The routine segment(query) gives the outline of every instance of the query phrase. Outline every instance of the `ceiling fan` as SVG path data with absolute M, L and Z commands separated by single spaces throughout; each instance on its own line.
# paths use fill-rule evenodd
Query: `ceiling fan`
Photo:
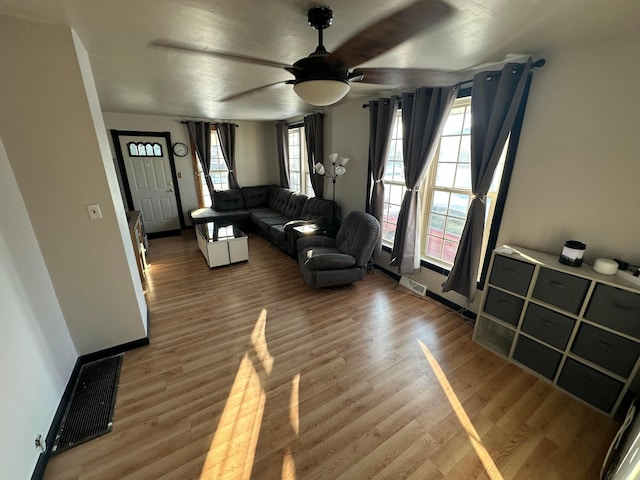
M 342 99 L 349 91 L 351 82 L 358 82 L 387 85 L 418 85 L 425 86 L 450 85 L 469 79 L 469 72 L 463 71 L 448 72 L 424 69 L 382 68 L 353 68 L 386 52 L 418 33 L 436 24 L 453 13 L 453 9 L 439 0 L 418 0 L 367 27 L 355 34 L 332 52 L 327 51 L 323 43 L 323 31 L 333 23 L 333 11 L 327 6 L 311 8 L 308 12 L 308 23 L 318 31 L 318 45 L 314 52 L 290 65 L 264 59 L 226 52 L 199 49 L 190 45 L 155 39 L 150 45 L 184 52 L 204 54 L 215 57 L 278 68 L 282 68 L 293 75 L 294 79 L 277 82 L 228 96 L 219 101 L 228 101 L 279 84 L 292 84 L 296 94 L 306 102 L 318 106 L 330 105 Z

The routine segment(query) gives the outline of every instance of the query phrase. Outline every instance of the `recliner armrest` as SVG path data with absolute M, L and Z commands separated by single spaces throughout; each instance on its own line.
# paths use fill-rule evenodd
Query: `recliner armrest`
M 304 264 L 309 270 L 331 270 L 344 269 L 352 267 L 356 264 L 356 258 L 350 255 L 336 252 L 332 252 L 330 253 L 310 254 Z
M 297 247 L 300 252 L 303 248 L 311 247 L 335 247 L 335 239 L 330 237 L 314 235 L 312 236 L 301 237 L 297 242 Z

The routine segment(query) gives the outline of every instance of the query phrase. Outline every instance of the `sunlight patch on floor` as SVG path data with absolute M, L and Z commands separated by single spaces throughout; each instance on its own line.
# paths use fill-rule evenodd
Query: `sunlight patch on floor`
M 252 467 L 261 426 L 266 397 L 260 378 L 247 352 L 243 357 L 201 472 L 200 480 L 239 479 L 250 479 Z
M 274 359 L 268 350 L 266 338 L 266 328 L 267 310 L 262 309 L 251 335 L 251 342 L 258 357 L 262 364 L 262 367 L 268 376 L 271 372 L 273 367 Z
M 267 394 L 267 380 L 273 370 L 274 360 L 268 349 L 265 333 L 266 329 L 267 311 L 263 308 L 251 333 L 251 346 L 243 356 L 200 474 L 200 480 L 250 480 L 263 419 Z M 289 418 L 296 437 L 299 433 L 299 393 L 300 373 L 291 378 L 291 393 L 289 409 Z M 295 480 L 296 476 L 294 454 L 288 446 L 283 452 L 281 480 Z
M 454 391 L 437 361 L 433 356 L 426 345 L 422 341 L 418 340 L 419 345 L 422 349 L 424 354 L 439 382 L 460 423 L 465 430 L 474 449 L 485 469 L 490 480 L 504 480 L 491 456 L 482 443 L 479 435 L 468 416 Z
M 296 470 L 295 465 L 294 456 L 292 452 L 289 448 L 286 448 L 283 455 L 283 460 L 281 480 L 296 480 Z
M 289 408 L 290 418 L 290 422 L 294 432 L 295 432 L 296 436 L 299 435 L 299 391 L 300 375 L 299 373 L 294 376 L 292 380 L 291 396 Z

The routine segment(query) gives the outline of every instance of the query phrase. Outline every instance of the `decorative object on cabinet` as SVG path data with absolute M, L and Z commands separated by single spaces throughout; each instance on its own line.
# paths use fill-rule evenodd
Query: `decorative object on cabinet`
M 568 266 L 561 263 L 556 255 L 511 246 L 498 248 L 493 252 L 488 280 L 473 334 L 474 341 L 543 378 L 585 402 L 611 415 L 618 409 L 640 367 L 640 288 L 616 275 L 605 275 L 594 272 L 590 265 Z
M 565 243 L 562 252 L 559 258 L 559 262 L 566 265 L 579 267 L 582 263 L 585 249 L 586 249 L 586 245 L 579 241 L 574 240 L 570 240 Z
M 592 269 L 598 273 L 606 275 L 612 275 L 616 274 L 619 265 L 616 261 L 609 259 L 599 258 L 595 260 Z

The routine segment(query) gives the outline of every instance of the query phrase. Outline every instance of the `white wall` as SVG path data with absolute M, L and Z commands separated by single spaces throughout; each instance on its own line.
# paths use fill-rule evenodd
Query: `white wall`
M 638 193 L 640 177 L 640 96 L 638 82 L 640 75 L 640 40 L 637 36 L 600 42 L 589 45 L 577 45 L 546 53 L 547 65 L 536 73 L 530 95 L 516 162 L 498 243 L 511 243 L 545 251 L 560 253 L 565 240 L 577 239 L 587 244 L 585 259 L 590 262 L 599 257 L 626 259 L 636 265 L 640 264 L 640 225 L 638 221 Z
M 638 131 L 640 100 L 637 83 L 640 76 L 640 42 L 637 37 L 568 46 L 543 54 L 548 64 L 535 72 L 513 174 L 497 244 L 510 243 L 544 251 L 560 252 L 565 240 L 577 239 L 587 243 L 586 260 L 591 261 L 599 256 L 621 258 L 640 265 L 640 225 L 637 221 L 637 194 L 640 175 L 640 135 Z M 342 206 L 344 215 L 354 209 L 364 209 L 368 152 L 368 110 L 363 110 L 361 100 L 332 107 L 325 117 L 326 140 L 325 151 L 352 157 L 347 174 L 337 181 L 336 199 Z M 446 277 L 423 267 L 413 278 L 427 285 L 429 289 L 459 305 L 464 305 L 464 298 L 454 292 L 441 293 L 441 285 Z M 390 255 L 385 253 L 379 263 L 395 272 L 395 268 L 389 267 Z M 477 311 L 480 294 L 470 309 Z
M 90 76 L 87 54 L 77 41 L 78 53 L 70 28 L 24 20 L 0 15 L 0 44 L 12 47 L 0 51 L 0 103 L 3 107 L 0 119 L 0 133 L 62 310 L 77 352 L 85 354 L 146 337 L 146 305 L 143 300 L 140 279 L 133 263 L 133 248 L 129 238 L 122 204 L 114 201 L 113 194 L 118 188 L 110 156 L 105 150 L 106 140 L 104 126 L 96 124 L 97 95 Z M 100 203 L 103 219 L 91 221 L 87 215 L 86 204 Z
M 3 432 L 0 436 L 0 479 L 30 479 L 41 450 L 34 448 L 34 439 L 39 434 L 45 439 L 52 420 L 74 365 L 77 355 L 26 209 L 3 145 L 0 138 L 0 266 L 0 362 L 3 366 L 0 370 L 0 381 L 3 393 L 0 397 L 0 422 Z
M 325 115 L 325 157 L 325 161 L 328 165 L 328 155 L 335 152 L 341 157 L 346 157 L 350 159 L 346 167 L 347 172 L 336 180 L 336 200 L 341 207 L 343 219 L 350 211 L 357 210 L 364 211 L 366 204 L 366 185 L 368 170 L 369 110 L 362 108 L 363 101 L 361 99 L 338 105 L 328 110 Z M 332 192 L 332 187 L 330 179 L 325 179 L 325 198 L 331 198 Z
M 135 302 L 139 311 L 145 337 L 148 333 L 146 320 L 147 312 L 147 307 L 139 274 L 136 255 L 132 246 L 131 235 L 125 212 L 120 203 L 121 199 L 119 186 L 115 166 L 112 161 L 108 138 L 101 112 L 99 101 L 88 54 L 76 33 L 72 31 L 73 40 L 87 97 L 89 109 L 92 118 L 105 177 L 106 177 L 109 194 L 109 199 L 114 207 L 115 219 L 118 225 L 117 233 L 122 244 L 126 262 L 124 266 L 128 268 L 128 272 L 133 290 Z
M 236 138 L 236 166 L 238 181 L 241 186 L 259 185 L 278 182 L 277 164 L 272 157 L 275 155 L 275 130 L 271 122 L 234 121 L 238 126 Z M 190 146 L 187 127 L 180 122 L 185 119 L 160 116 L 127 114 L 110 112 L 103 112 L 104 121 L 107 129 L 138 131 L 169 132 L 173 143 L 180 142 Z M 174 157 L 179 178 L 178 182 L 185 221 L 189 225 L 188 210 L 198 208 L 197 194 L 195 186 L 197 179 L 194 173 L 191 149 L 186 157 Z M 116 156 L 113 147 L 111 136 L 109 135 L 113 161 L 117 168 Z M 276 169 L 274 175 L 274 163 Z
M 241 186 L 247 186 L 279 183 L 279 172 L 276 159 L 276 132 L 273 122 L 234 121 L 238 126 L 236 140 L 236 166 L 238 181 Z

